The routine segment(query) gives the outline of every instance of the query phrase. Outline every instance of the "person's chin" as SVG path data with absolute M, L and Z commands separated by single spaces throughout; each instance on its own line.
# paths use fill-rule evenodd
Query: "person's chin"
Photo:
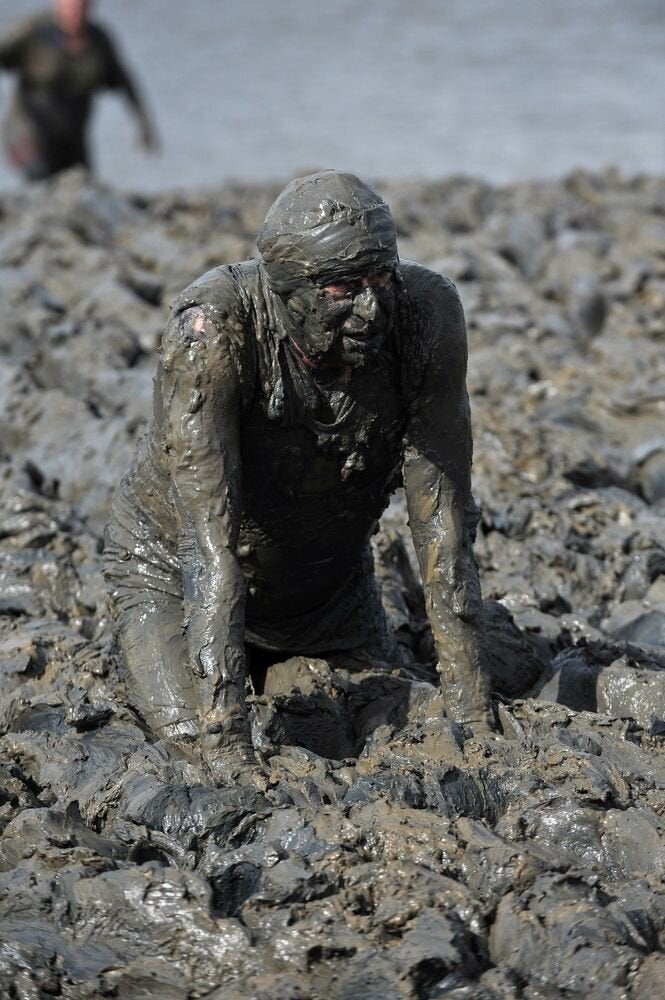
M 373 335 L 364 334 L 360 336 L 345 335 L 342 340 L 342 348 L 341 355 L 344 363 L 352 365 L 356 367 L 366 363 L 369 360 L 375 357 L 381 346 L 383 339 L 383 332 L 379 331 Z

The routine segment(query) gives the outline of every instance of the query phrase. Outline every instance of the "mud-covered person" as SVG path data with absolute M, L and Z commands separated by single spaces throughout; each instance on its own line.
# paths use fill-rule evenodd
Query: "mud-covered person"
M 155 385 L 153 418 L 116 495 L 106 535 L 105 565 L 132 701 L 155 734 L 203 756 L 217 780 L 254 760 L 245 700 L 246 661 L 258 650 L 278 661 L 296 653 L 322 656 L 343 650 L 389 657 L 390 637 L 368 543 L 393 490 L 403 478 L 448 717 L 483 729 L 491 724 L 480 589 L 472 545 L 477 516 L 470 490 L 472 439 L 465 381 L 467 352 L 463 310 L 452 282 L 424 267 L 398 259 L 395 229 L 389 209 L 373 189 L 350 174 L 327 171 L 292 181 L 269 210 L 257 242 L 261 258 L 208 271 L 176 300 L 164 337 Z
M 90 166 L 88 131 L 94 97 L 102 90 L 117 91 L 125 96 L 138 121 L 141 139 L 146 149 L 155 149 L 157 145 L 155 132 L 136 87 L 107 31 L 89 18 L 91 0 L 54 0 L 51 10 L 33 17 L 16 27 L 12 33 L 0 40 L 0 68 L 17 76 L 17 87 L 4 124 L 5 146 L 10 162 L 28 180 L 40 180 L 76 165 Z

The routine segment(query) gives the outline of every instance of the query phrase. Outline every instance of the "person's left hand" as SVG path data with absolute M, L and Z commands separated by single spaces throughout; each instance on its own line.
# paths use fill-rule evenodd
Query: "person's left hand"
M 259 769 L 256 760 L 247 760 L 243 754 L 237 756 L 232 753 L 217 754 L 209 752 L 203 756 L 208 769 L 212 777 L 213 784 L 217 787 L 233 787 L 251 785 Z
M 158 154 L 161 150 L 161 142 L 154 126 L 149 122 L 144 122 L 141 127 L 140 138 L 141 146 L 145 151 Z
M 501 731 L 498 725 L 495 713 L 491 705 L 488 709 L 479 714 L 476 718 L 472 718 L 465 721 L 465 726 L 470 729 L 473 737 L 481 739 L 486 738 L 490 738 L 495 739 L 501 735 Z

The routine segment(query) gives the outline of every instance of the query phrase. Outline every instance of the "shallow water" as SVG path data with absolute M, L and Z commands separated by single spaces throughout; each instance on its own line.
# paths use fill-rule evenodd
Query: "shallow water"
M 452 173 L 470 173 L 498 181 L 558 175 L 580 165 L 597 169 L 613 162 L 628 172 L 664 170 L 665 140 L 661 96 L 665 87 L 662 41 L 665 10 L 660 0 L 584 0 L 553 0 L 549 4 L 518 0 L 449 0 L 444 4 L 436 0 L 370 0 L 359 8 L 349 0 L 330 0 L 324 6 L 301 0 L 228 0 L 197 0 L 184 6 L 175 0 L 116 0 L 98 4 L 98 16 L 122 38 L 128 60 L 138 73 L 158 119 L 164 145 L 162 157 L 147 157 L 134 146 L 134 130 L 120 101 L 104 98 L 94 127 L 100 175 L 121 187 L 144 189 L 211 184 L 230 177 L 261 179 L 286 176 L 320 166 L 347 168 L 371 177 L 432 177 Z M 2 0 L 0 31 L 38 5 L 22 0 Z M 13 183 L 5 164 L 1 164 L 0 188 Z M 7 101 L 8 81 L 2 80 L 0 103 Z

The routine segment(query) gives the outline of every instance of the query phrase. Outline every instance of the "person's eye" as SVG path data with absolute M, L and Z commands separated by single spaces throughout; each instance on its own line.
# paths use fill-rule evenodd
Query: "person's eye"
M 383 288 L 388 286 L 392 279 L 392 272 L 387 271 L 369 275 L 367 279 L 368 284 Z

